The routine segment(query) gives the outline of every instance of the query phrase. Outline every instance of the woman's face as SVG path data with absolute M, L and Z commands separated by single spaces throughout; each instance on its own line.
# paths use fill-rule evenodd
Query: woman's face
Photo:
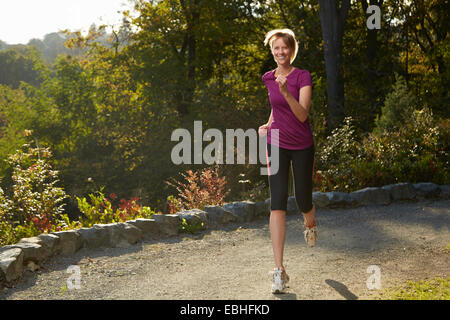
M 285 44 L 284 39 L 285 38 L 279 38 L 275 40 L 274 40 L 272 44 L 272 53 L 277 64 L 286 65 L 290 64 L 290 60 L 292 53 L 290 48 Z

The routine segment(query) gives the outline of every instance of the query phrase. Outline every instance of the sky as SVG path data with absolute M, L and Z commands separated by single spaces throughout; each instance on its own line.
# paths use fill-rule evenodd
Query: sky
M 37 38 L 42 40 L 45 34 L 65 29 L 86 31 L 92 23 L 101 24 L 120 24 L 122 15 L 116 11 L 122 11 L 128 9 L 132 9 L 132 5 L 126 0 L 0 0 L 0 40 L 12 44 L 27 44 L 30 39 Z

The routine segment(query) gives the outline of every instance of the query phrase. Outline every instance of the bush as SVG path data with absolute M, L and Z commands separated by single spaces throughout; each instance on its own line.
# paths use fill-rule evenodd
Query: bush
M 66 230 L 81 227 L 90 227 L 94 224 L 120 222 L 140 218 L 150 218 L 155 212 L 149 207 L 141 207 L 137 202 L 139 198 L 133 198 L 129 200 L 121 199 L 118 203 L 114 203 L 117 197 L 112 192 L 110 195 L 111 199 L 106 198 L 102 192 L 102 187 L 97 196 L 89 193 L 90 203 L 84 198 L 77 198 L 79 208 L 83 215 L 79 221 L 70 221 L 67 214 L 63 214 L 63 200 L 68 197 L 63 189 L 55 186 L 58 171 L 52 170 L 49 162 L 52 154 L 48 148 L 37 147 L 33 148 L 28 144 L 23 144 L 25 150 L 20 150 L 15 154 L 9 156 L 8 163 L 13 169 L 12 179 L 13 183 L 11 200 L 0 187 L 0 245 L 12 244 L 18 242 L 21 238 L 37 236 L 42 233 Z M 30 130 L 25 133 L 30 136 Z
M 374 132 L 378 134 L 382 133 L 384 131 L 392 132 L 402 127 L 405 121 L 405 118 L 415 110 L 416 97 L 408 90 L 406 82 L 404 78 L 395 73 L 396 82 L 394 84 L 392 92 L 386 96 L 385 102 L 380 115 L 377 116 L 375 120 L 375 127 Z
M 346 117 L 342 126 L 333 130 L 331 135 L 327 137 L 324 145 L 317 148 L 316 162 L 315 166 L 316 170 L 314 178 L 314 184 L 319 190 L 326 191 L 334 191 L 336 190 L 349 191 L 356 182 L 353 167 L 353 163 L 359 156 L 359 152 L 361 148 L 355 128 L 351 117 Z
M 254 183 L 253 184 L 251 180 L 239 180 L 239 184 L 240 183 L 244 186 L 243 192 L 242 190 L 239 196 L 240 201 L 241 200 L 247 200 L 256 202 L 259 201 L 263 201 L 270 197 L 270 190 L 269 188 L 264 181 L 261 180 Z M 248 183 L 249 188 L 248 191 L 245 187 Z
M 197 221 L 195 222 L 190 223 L 184 218 L 182 218 L 182 222 L 180 226 L 179 227 L 179 232 L 184 233 L 195 234 L 200 232 L 204 227 L 204 222 Z
M 52 155 L 49 148 L 45 148 L 37 147 L 33 148 L 28 144 L 23 144 L 22 150 L 18 150 L 16 154 L 9 155 L 6 161 L 13 169 L 12 179 L 13 183 L 11 200 L 0 187 L 0 245 L 15 243 L 23 237 L 32 237 L 44 232 L 60 231 L 73 226 L 67 215 L 63 214 L 63 201 L 67 196 L 62 188 L 54 186 L 59 181 L 57 178 L 58 171 L 52 170 L 51 166 L 49 162 Z M 29 130 L 26 134 L 30 134 Z
M 79 208 L 83 215 L 79 218 L 79 226 L 84 227 L 90 227 L 95 224 L 105 224 L 119 222 L 123 222 L 140 218 L 151 218 L 152 215 L 156 213 L 149 207 L 142 207 L 136 202 L 140 199 L 136 197 L 129 200 L 124 199 L 120 199 L 120 204 L 114 206 L 113 202 L 117 196 L 113 193 L 110 194 L 110 199 L 106 197 L 103 192 L 104 187 L 102 187 L 100 191 L 96 191 L 97 195 L 93 194 L 89 194 L 90 199 L 89 203 L 86 198 L 82 198 L 76 197 Z
M 440 184 L 446 184 L 449 182 L 448 163 L 448 138 L 433 118 L 433 114 L 429 108 L 425 107 L 420 110 L 415 110 L 409 115 L 405 116 L 405 122 L 397 131 L 391 132 L 385 132 L 379 135 L 371 134 L 364 140 L 362 149 L 364 152 L 362 159 L 366 162 L 375 163 L 380 169 L 384 179 L 379 180 L 379 184 L 395 182 L 413 182 L 428 181 Z M 365 166 L 359 162 L 358 167 Z
M 401 182 L 408 182 L 412 183 L 426 181 L 438 184 L 450 184 L 450 178 L 448 170 L 448 161 L 449 121 L 445 120 L 438 124 L 429 108 L 425 107 L 420 110 L 415 110 L 405 115 L 403 125 L 394 131 L 373 132 L 361 137 L 356 134 L 350 117 L 346 118 L 342 127 L 335 129 L 327 139 L 323 147 L 318 148 L 314 184 L 320 191 L 340 191 L 349 192 L 367 187 L 372 187 Z
M 205 168 L 200 171 L 193 172 L 192 170 L 187 170 L 186 174 L 181 173 L 186 182 L 177 181 L 173 178 L 169 179 L 169 181 L 165 181 L 165 183 L 175 188 L 178 192 L 178 198 L 172 195 L 167 198 L 168 212 L 171 214 L 181 211 L 196 208 L 203 209 L 204 206 L 209 205 L 224 205 L 224 199 L 229 192 L 229 190 L 225 191 L 226 181 L 226 177 L 220 177 L 219 174 L 218 167 L 213 168 Z

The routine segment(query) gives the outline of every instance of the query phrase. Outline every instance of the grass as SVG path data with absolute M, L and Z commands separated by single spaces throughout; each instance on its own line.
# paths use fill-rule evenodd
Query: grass
M 408 281 L 404 284 L 395 287 L 382 290 L 375 298 L 385 300 L 450 300 L 450 277 L 442 278 L 438 277 L 430 280 Z
M 438 277 L 428 280 L 410 281 L 391 288 L 387 288 L 378 292 L 374 297 L 375 299 L 390 300 L 450 300 L 450 277 L 443 278 Z M 444 250 L 446 253 L 450 253 L 450 244 L 447 244 Z

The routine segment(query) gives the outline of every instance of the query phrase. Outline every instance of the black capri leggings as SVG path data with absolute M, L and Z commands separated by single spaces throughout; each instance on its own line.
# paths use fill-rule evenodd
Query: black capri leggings
M 312 208 L 312 194 L 315 154 L 315 148 L 314 144 L 310 147 L 300 150 L 291 150 L 275 146 L 267 143 L 267 159 L 269 174 L 269 181 L 271 200 L 271 210 L 287 210 L 288 190 L 288 177 L 290 165 L 292 160 L 292 168 L 294 180 L 295 199 L 298 207 L 302 213 L 308 213 Z M 278 170 L 275 174 L 271 174 L 268 158 L 271 156 L 273 148 L 278 148 L 279 154 L 279 161 Z

